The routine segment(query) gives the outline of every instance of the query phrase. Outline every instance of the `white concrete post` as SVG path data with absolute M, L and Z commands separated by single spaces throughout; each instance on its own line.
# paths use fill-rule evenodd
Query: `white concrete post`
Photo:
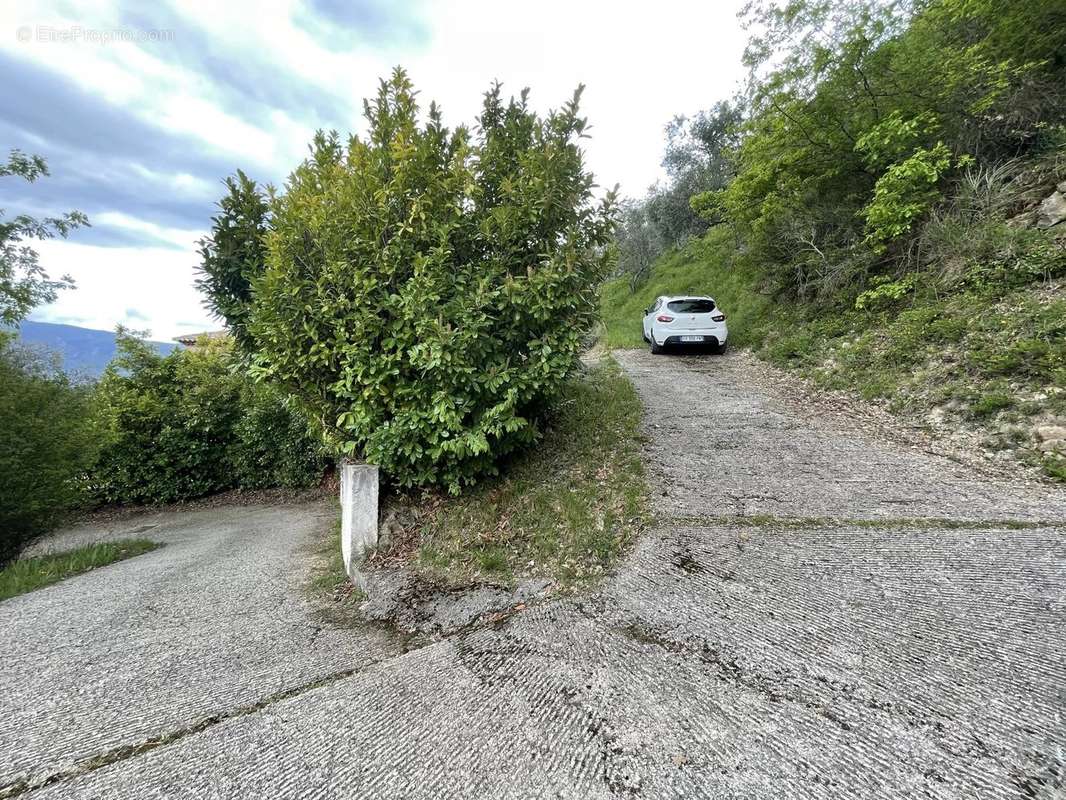
M 376 546 L 378 539 L 378 467 L 373 465 L 345 463 L 340 466 L 340 496 L 342 515 L 341 548 L 345 570 L 354 584 L 361 589 L 365 589 L 365 581 L 358 567 L 366 551 Z

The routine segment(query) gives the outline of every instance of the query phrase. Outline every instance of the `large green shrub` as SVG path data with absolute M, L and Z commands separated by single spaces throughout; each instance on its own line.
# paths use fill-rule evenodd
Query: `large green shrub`
M 399 484 L 441 483 L 453 490 L 493 470 L 498 458 L 536 439 L 537 417 L 574 366 L 584 335 L 596 314 L 596 288 L 608 265 L 608 244 L 613 226 L 613 194 L 593 203 L 593 178 L 584 168 L 580 141 L 587 124 L 578 114 L 579 92 L 560 110 L 541 118 L 528 109 L 525 96 L 503 103 L 498 85 L 487 93 L 474 136 L 464 128 L 446 129 L 435 106 L 430 107 L 427 123 L 419 126 L 415 92 L 399 69 L 366 107 L 369 133 L 342 146 L 336 134 L 315 136 L 311 157 L 293 172 L 283 192 L 272 201 L 266 269 L 255 282 L 249 322 L 260 376 L 293 392 L 344 452 L 379 465 Z
M 281 396 L 266 387 L 255 386 L 233 362 L 228 345 L 217 343 L 196 351 L 177 351 L 163 358 L 145 344 L 129 336 L 119 336 L 119 353 L 99 383 L 96 400 L 105 442 L 92 471 L 92 487 L 98 500 L 121 503 L 150 503 L 183 500 L 231 488 L 305 487 L 319 479 L 326 463 L 320 444 L 309 433 L 305 422 L 289 408 Z
M 0 497 L 0 564 L 14 557 L 33 538 L 45 532 L 82 499 L 80 477 L 93 456 L 96 438 L 89 410 L 89 388 L 74 383 L 29 351 L 14 344 L 9 335 L 0 332 Z

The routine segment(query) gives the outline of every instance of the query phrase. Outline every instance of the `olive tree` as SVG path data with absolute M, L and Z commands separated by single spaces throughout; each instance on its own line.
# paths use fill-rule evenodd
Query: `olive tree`
M 561 109 L 540 117 L 528 107 L 526 93 L 504 102 L 499 85 L 487 92 L 476 128 L 447 129 L 435 104 L 421 125 L 415 90 L 399 68 L 364 107 L 369 131 L 343 143 L 335 133 L 316 135 L 309 155 L 272 199 L 264 269 L 253 285 L 247 328 L 254 342 L 254 368 L 260 377 L 285 386 L 320 423 L 341 453 L 377 464 L 399 485 L 441 483 L 453 491 L 495 469 L 500 458 L 537 439 L 537 419 L 575 365 L 584 335 L 596 316 L 597 286 L 608 270 L 614 221 L 614 192 L 597 201 L 580 144 L 588 123 L 579 114 L 580 88 Z

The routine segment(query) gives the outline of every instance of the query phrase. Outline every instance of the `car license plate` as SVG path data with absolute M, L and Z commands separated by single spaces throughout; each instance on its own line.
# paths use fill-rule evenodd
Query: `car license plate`
M 691 335 L 689 336 L 681 336 L 681 342 L 703 342 L 704 338 L 703 336 Z

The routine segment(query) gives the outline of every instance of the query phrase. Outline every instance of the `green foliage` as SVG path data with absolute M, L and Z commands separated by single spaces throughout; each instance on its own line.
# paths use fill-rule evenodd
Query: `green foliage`
M 724 216 L 723 190 L 710 190 L 693 195 L 690 199 L 690 207 L 700 218 L 712 224 L 716 224 L 722 221 Z
M 34 538 L 48 530 L 83 499 L 79 479 L 95 452 L 96 435 L 89 413 L 89 388 L 76 384 L 29 351 L 16 346 L 6 334 L 0 333 L 0 455 L 0 559 L 0 564 L 13 557 Z
M 200 241 L 201 264 L 196 285 L 205 295 L 207 307 L 224 320 L 238 347 L 247 350 L 252 346 L 246 328 L 252 296 L 252 282 L 263 272 L 265 257 L 265 235 L 268 223 L 268 205 L 255 182 L 238 169 L 236 176 L 226 178 L 227 193 L 219 202 L 220 213 L 212 219 L 211 234 Z
M 831 297 L 851 285 L 862 284 L 871 272 L 899 272 L 917 250 L 910 243 L 953 179 L 975 158 L 980 164 L 1033 151 L 1045 138 L 1045 133 L 1066 120 L 1066 11 L 1059 0 L 1017 3 L 1006 0 L 930 0 L 926 2 L 859 0 L 833 3 L 795 0 L 752 4 L 746 17 L 755 32 L 745 57 L 752 71 L 747 92 L 750 111 L 734 161 L 738 172 L 722 198 L 727 218 L 736 228 L 753 263 L 760 264 L 774 286 L 791 297 Z
M 54 281 L 40 264 L 37 252 L 26 242 L 67 236 L 72 230 L 89 224 L 86 216 L 76 210 L 60 216 L 38 219 L 25 215 L 19 215 L 6 222 L 0 208 L 0 325 L 12 325 L 20 321 L 36 306 L 54 301 L 59 290 L 74 286 L 69 275 Z M 46 163 L 40 156 L 27 156 L 16 149 L 11 151 L 6 164 L 0 164 L 0 178 L 14 176 L 31 182 L 49 174 Z
M 941 196 L 936 186 L 953 163 L 949 150 L 942 142 L 938 142 L 932 149 L 919 148 L 907 158 L 890 166 L 875 183 L 872 199 L 861 212 L 867 224 L 867 240 L 877 252 L 883 252 L 887 243 L 910 231 L 915 221 L 926 213 Z
M 940 129 L 936 114 L 926 111 L 911 119 L 904 119 L 899 109 L 894 109 L 885 119 L 877 123 L 856 142 L 855 149 L 863 155 L 865 161 L 870 167 L 883 169 L 888 166 L 904 160 L 915 152 L 921 149 L 920 143 Z
M 0 569 L 0 601 L 44 587 L 85 572 L 158 549 L 161 544 L 144 539 L 128 539 L 96 543 L 72 550 L 16 560 Z
M 883 276 L 874 280 L 874 287 L 859 294 L 854 303 L 855 308 L 859 310 L 882 310 L 895 304 L 914 290 L 917 276 L 912 273 L 898 280 L 893 281 Z
M 118 354 L 100 381 L 98 399 L 107 434 L 106 443 L 93 470 L 94 488 L 101 501 L 124 503 L 170 502 L 215 492 L 229 487 L 230 475 L 226 449 L 239 413 L 236 387 L 224 362 L 205 353 L 177 351 L 163 358 L 143 342 L 119 332 Z
M 104 432 L 103 447 L 92 469 L 92 490 L 99 501 L 122 503 L 160 503 L 188 499 L 231 488 L 300 487 L 310 485 L 321 475 L 324 464 L 321 450 L 302 422 L 271 389 L 253 385 L 235 368 L 226 345 L 215 342 L 195 351 L 175 351 L 164 358 L 140 341 L 120 331 L 119 354 L 102 377 L 96 395 L 97 410 Z
M 1054 479 L 1059 481 L 1066 482 L 1066 455 L 1052 453 L 1045 456 L 1042 460 L 1042 466 L 1045 474 Z
M 997 388 L 986 392 L 978 396 L 970 405 L 970 413 L 977 417 L 989 417 L 1014 405 L 1014 398 L 1008 389 Z
M 526 95 L 503 102 L 498 85 L 486 94 L 476 134 L 445 128 L 435 104 L 430 106 L 427 124 L 419 126 L 414 89 L 399 69 L 366 107 L 368 134 L 342 144 L 336 134 L 317 134 L 310 157 L 292 173 L 283 192 L 272 201 L 266 272 L 253 283 L 254 302 L 248 327 L 255 341 L 257 375 L 294 393 L 342 452 L 377 464 L 400 485 L 440 483 L 455 491 L 482 474 L 495 472 L 498 459 L 536 440 L 537 419 L 574 366 L 583 337 L 596 315 L 596 286 L 609 268 L 614 194 L 598 205 L 592 202 L 593 177 L 585 171 L 579 141 L 588 125 L 578 112 L 580 91 L 560 110 L 541 118 L 528 109 Z
M 292 400 L 268 385 L 240 379 L 238 400 L 241 415 L 234 426 L 230 457 L 239 488 L 256 489 L 277 487 L 294 488 L 308 488 L 320 479 L 327 462 L 321 439 L 312 431 L 306 418 L 293 404 Z

